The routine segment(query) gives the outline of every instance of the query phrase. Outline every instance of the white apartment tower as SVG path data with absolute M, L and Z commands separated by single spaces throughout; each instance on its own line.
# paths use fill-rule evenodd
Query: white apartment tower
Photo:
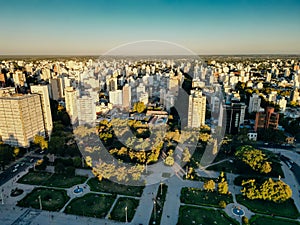
M 65 93 L 65 97 L 66 111 L 70 117 L 71 121 L 72 124 L 76 123 L 77 119 L 78 119 L 77 102 L 77 91 L 72 87 L 67 87 L 64 89 Z
M 254 93 L 250 98 L 248 110 L 249 113 L 255 112 L 259 112 L 260 110 L 261 99 L 258 94 Z
M 188 117 L 188 127 L 196 128 L 200 128 L 200 126 L 205 124 L 206 103 L 206 97 L 202 95 L 202 91 L 198 90 L 192 90 L 190 95 L 189 98 Z
M 41 104 L 43 113 L 43 117 L 45 126 L 46 134 L 49 138 L 51 134 L 53 129 L 52 115 L 51 112 L 50 101 L 49 97 L 48 86 L 46 85 L 34 85 L 30 87 L 31 89 L 31 93 L 34 93 L 39 95 L 41 100 Z
M 45 126 L 43 117 L 43 113 L 41 105 L 41 98 L 38 94 L 34 94 L 24 95 L 15 94 L 10 96 L 0 97 L 0 135 L 4 143 L 14 146 L 25 147 L 30 147 L 30 141 L 33 141 L 35 135 L 40 135 L 45 136 Z
M 131 107 L 131 87 L 127 84 L 126 83 L 123 87 L 122 92 L 123 90 L 123 108 L 127 108 L 130 109 Z

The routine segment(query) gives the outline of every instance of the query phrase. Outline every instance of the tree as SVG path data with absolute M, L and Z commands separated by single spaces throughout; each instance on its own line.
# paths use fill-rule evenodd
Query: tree
M 253 148 L 252 146 L 247 145 L 239 148 L 235 154 L 238 158 L 251 167 L 253 170 L 258 171 L 262 173 L 269 173 L 272 169 L 270 164 L 271 163 L 267 161 L 268 159 L 266 155 L 261 150 Z
M 248 225 L 249 223 L 249 219 L 245 216 L 243 216 L 242 219 L 242 224 L 244 225 Z
M 13 154 L 14 158 L 15 158 L 19 155 L 20 151 L 21 150 L 17 147 L 14 147 Z
M 228 185 L 227 181 L 223 178 L 222 178 L 221 182 L 218 183 L 218 192 L 221 194 L 227 194 L 228 192 Z
M 146 104 L 145 106 L 144 102 L 139 102 L 135 103 L 133 107 L 133 111 L 140 113 L 144 112 L 146 109 Z
M 261 173 L 266 173 L 266 174 L 270 172 L 271 172 L 272 168 L 269 162 L 264 162 L 261 167 L 260 170 Z
M 250 199 L 259 199 L 272 201 L 278 203 L 283 202 L 292 197 L 292 191 L 290 187 L 285 183 L 281 180 L 275 181 L 270 178 L 269 178 L 260 185 L 256 184 L 254 179 L 243 181 L 242 184 L 243 187 L 241 191 L 243 195 Z
M 191 157 L 191 155 L 188 148 L 186 148 L 183 150 L 182 157 L 182 161 L 185 162 L 189 162 Z
M 212 179 L 207 181 L 205 181 L 203 186 L 204 190 L 213 192 L 215 189 L 215 183 Z
M 219 203 L 219 206 L 224 209 L 225 209 L 227 205 L 225 201 L 223 200 L 222 199 Z
M 165 164 L 169 166 L 173 166 L 175 162 L 173 156 L 167 156 L 165 160 Z
M 40 146 L 41 149 L 43 150 L 48 148 L 48 143 L 43 136 L 39 135 L 35 135 L 34 138 L 33 143 Z

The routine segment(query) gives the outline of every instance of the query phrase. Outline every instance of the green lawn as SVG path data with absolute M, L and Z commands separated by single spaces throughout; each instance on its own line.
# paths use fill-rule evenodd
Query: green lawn
M 54 187 L 69 188 L 75 185 L 84 183 L 87 179 L 87 177 L 83 176 L 73 176 L 69 177 L 64 175 L 58 174 L 53 174 L 50 178 L 45 181 L 43 185 L 45 186 Z
M 297 221 L 288 220 L 276 218 L 265 216 L 260 216 L 256 215 L 252 217 L 251 216 L 250 223 L 252 225 L 264 225 L 268 224 L 275 225 L 300 225 L 300 223 Z
M 299 217 L 300 215 L 294 203 L 293 199 L 290 199 L 282 203 L 275 203 L 270 201 L 260 200 L 258 199 L 254 200 L 250 200 L 247 198 L 241 195 L 236 195 L 236 198 L 239 203 L 245 206 L 253 212 L 271 215 L 278 216 L 280 216 L 294 219 Z
M 98 178 L 93 178 L 88 181 L 88 185 L 90 186 L 91 190 L 91 191 L 100 192 L 105 192 L 109 193 L 125 195 L 132 196 L 141 196 L 144 188 L 144 186 L 128 186 L 121 184 L 115 183 L 109 180 L 104 179 L 101 181 L 98 180 Z
M 194 151 L 190 160 L 191 161 L 187 163 L 186 166 L 191 167 L 193 167 L 195 169 L 199 168 L 200 164 L 204 151 L 205 147 L 201 146 L 202 147 L 196 147 L 195 151 Z
M 43 185 L 43 184 L 52 174 L 52 173 L 37 171 L 33 171 L 35 172 L 29 172 L 20 178 L 17 182 L 19 183 L 35 185 Z
M 127 217 L 129 223 L 133 218 L 137 207 L 138 207 L 139 201 L 136 199 L 130 198 L 120 197 L 114 207 L 110 215 L 110 218 L 117 221 L 126 222 L 126 214 L 125 207 L 127 207 Z
M 211 206 L 216 207 L 220 207 L 219 204 L 220 201 L 224 201 L 228 204 L 233 202 L 232 196 L 231 194 L 225 195 L 218 194 L 217 192 L 208 192 L 200 189 L 194 188 L 190 188 L 184 187 L 186 188 L 182 188 L 181 193 L 181 197 L 180 195 L 181 202 L 188 204 L 201 205 Z
M 211 225 L 215 224 L 226 225 L 234 224 L 238 225 L 239 223 L 235 220 L 227 216 L 224 212 L 220 210 L 208 209 L 200 207 L 188 206 L 181 206 L 179 210 L 179 216 L 177 225 L 189 225 L 196 224 Z
M 108 195 L 104 195 L 88 193 L 82 197 L 73 199 L 66 208 L 64 212 L 68 214 L 72 214 L 85 216 L 103 218 L 106 216 L 115 200 L 114 196 Z
M 160 224 L 163 208 L 165 200 L 168 187 L 167 185 L 163 184 L 161 185 L 160 185 L 156 196 L 155 207 L 155 213 L 154 211 L 154 207 L 153 207 L 151 216 L 149 224 L 151 224 L 152 225 L 155 220 L 155 224 Z
M 19 183 L 29 184 L 32 185 L 36 185 L 52 187 L 56 187 L 69 188 L 75 185 L 84 183 L 86 181 L 87 177 L 81 176 L 73 176 L 69 177 L 59 174 L 54 174 L 46 172 L 38 171 L 33 171 L 35 172 L 30 172 L 25 175 L 18 180 Z
M 262 175 L 265 176 L 265 174 L 261 174 L 258 172 L 253 170 L 252 168 L 241 161 L 239 160 L 235 160 L 234 163 L 229 163 L 231 162 L 227 161 L 211 166 L 207 167 L 207 170 L 219 171 L 230 172 L 237 174 L 249 175 L 260 176 Z M 272 170 L 270 173 L 266 174 L 271 177 L 277 177 L 280 175 L 283 179 L 284 175 L 284 174 L 281 168 L 281 167 L 280 163 L 276 162 L 272 162 L 271 167 L 272 165 Z
M 65 190 L 58 190 L 47 188 L 37 188 L 27 195 L 21 200 L 19 201 L 17 205 L 23 207 L 33 208 L 40 209 L 39 198 L 40 195 L 41 197 L 42 209 L 44 210 L 55 211 L 59 211 L 66 204 L 69 199 Z

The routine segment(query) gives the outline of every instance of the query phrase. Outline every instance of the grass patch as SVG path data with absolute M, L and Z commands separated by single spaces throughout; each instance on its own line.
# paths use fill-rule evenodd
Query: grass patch
M 66 203 L 69 199 L 65 190 L 58 190 L 47 188 L 36 188 L 30 193 L 17 203 L 17 205 L 23 207 L 40 209 L 39 198 L 41 195 L 42 209 L 52 211 L 59 211 Z
M 114 196 L 108 195 L 104 195 L 88 193 L 82 197 L 73 199 L 70 203 L 66 208 L 64 212 L 68 214 L 73 214 L 83 216 L 95 217 L 99 218 L 103 218 L 106 216 L 115 200 Z
M 165 200 L 168 187 L 167 185 L 163 184 L 162 185 L 160 184 L 156 197 L 155 211 L 154 213 L 154 208 L 153 208 L 149 224 L 154 224 L 153 221 L 156 224 L 160 224 L 163 208 Z
M 181 202 L 185 203 L 186 204 L 203 205 L 216 207 L 220 207 L 219 204 L 220 201 L 225 201 L 227 205 L 228 204 L 233 202 L 233 199 L 231 194 L 226 195 L 222 195 L 216 192 L 209 192 L 199 189 L 195 188 L 191 188 L 183 187 L 181 191 L 181 197 L 180 195 Z
M 118 194 L 130 196 L 141 196 L 144 188 L 144 186 L 129 186 L 116 183 L 113 182 L 109 180 L 103 179 L 101 180 L 103 181 L 99 181 L 98 178 L 93 178 L 88 181 L 88 185 L 90 186 L 91 190 L 91 191 L 100 192 L 105 192 L 114 194 Z
M 268 224 L 277 225 L 300 225 L 300 223 L 297 221 L 288 220 L 284 219 L 277 218 L 265 216 L 260 216 L 256 215 L 252 217 L 251 216 L 250 223 L 252 225 L 264 225 Z
M 42 172 L 34 171 L 35 172 L 30 172 L 25 175 L 18 180 L 18 183 L 43 186 L 54 187 L 69 188 L 77 184 L 81 184 L 85 182 L 87 178 L 88 177 L 80 176 L 66 176 L 59 174 L 55 174 L 46 172 Z
M 189 206 L 181 206 L 179 210 L 179 217 L 177 225 L 198 224 L 223 224 L 221 225 L 239 224 L 237 221 L 227 216 L 224 212 L 220 210 L 208 209 L 199 207 Z
M 266 214 L 270 215 L 279 216 L 296 219 L 300 216 L 300 215 L 294 203 L 293 199 L 289 199 L 286 201 L 282 203 L 276 203 L 271 201 L 261 200 L 259 199 L 251 200 L 241 195 L 236 195 L 236 200 L 241 204 L 245 206 L 252 211 L 258 213 Z
M 229 161 L 225 161 L 221 163 L 211 166 L 210 166 L 205 169 L 209 170 L 218 171 L 223 171 L 225 172 L 239 174 L 253 176 L 266 176 L 266 175 L 270 177 L 277 177 L 280 175 L 283 179 L 284 175 L 284 174 L 281 168 L 281 164 L 277 162 L 272 162 L 271 167 L 272 165 L 272 170 L 270 173 L 266 174 L 262 174 L 258 172 L 253 170 L 252 168 L 241 161 L 239 160 L 235 160 L 234 163 L 230 163 Z
M 126 222 L 126 216 L 125 207 L 127 207 L 127 218 L 129 223 L 133 218 L 137 207 L 138 207 L 139 201 L 136 199 L 130 198 L 120 197 L 114 207 L 110 215 L 110 219 L 116 220 L 117 221 Z
M 71 176 L 71 177 L 60 174 L 53 174 L 49 179 L 45 181 L 43 185 L 45 186 L 54 187 L 69 188 L 77 184 L 81 184 L 85 182 L 87 179 L 87 177 L 83 176 Z
M 34 172 L 29 172 L 23 176 L 17 181 L 18 183 L 34 185 L 41 185 L 47 180 L 51 177 L 52 173 L 45 172 L 41 172 L 33 171 Z

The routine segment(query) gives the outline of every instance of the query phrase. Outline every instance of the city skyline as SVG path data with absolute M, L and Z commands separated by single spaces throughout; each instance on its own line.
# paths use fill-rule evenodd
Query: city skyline
M 0 18 L 3 23 L 0 47 L 0 55 L 101 55 L 121 46 L 126 46 L 126 43 L 140 43 L 144 40 L 157 40 L 161 43 L 174 43 L 177 47 L 183 46 L 196 54 L 300 54 L 300 44 L 298 40 L 300 29 L 297 29 L 300 19 L 298 12 L 300 8 L 300 2 L 295 0 L 281 1 L 240 1 L 236 0 L 227 2 L 217 1 L 161 1 L 141 2 L 133 0 L 127 1 L 90 1 L 86 3 L 80 0 L 72 1 L 22 1 L 15 0 L 2 3 L 2 11 Z M 164 54 L 159 52 L 153 48 L 153 54 Z M 171 54 L 183 54 L 175 51 Z

